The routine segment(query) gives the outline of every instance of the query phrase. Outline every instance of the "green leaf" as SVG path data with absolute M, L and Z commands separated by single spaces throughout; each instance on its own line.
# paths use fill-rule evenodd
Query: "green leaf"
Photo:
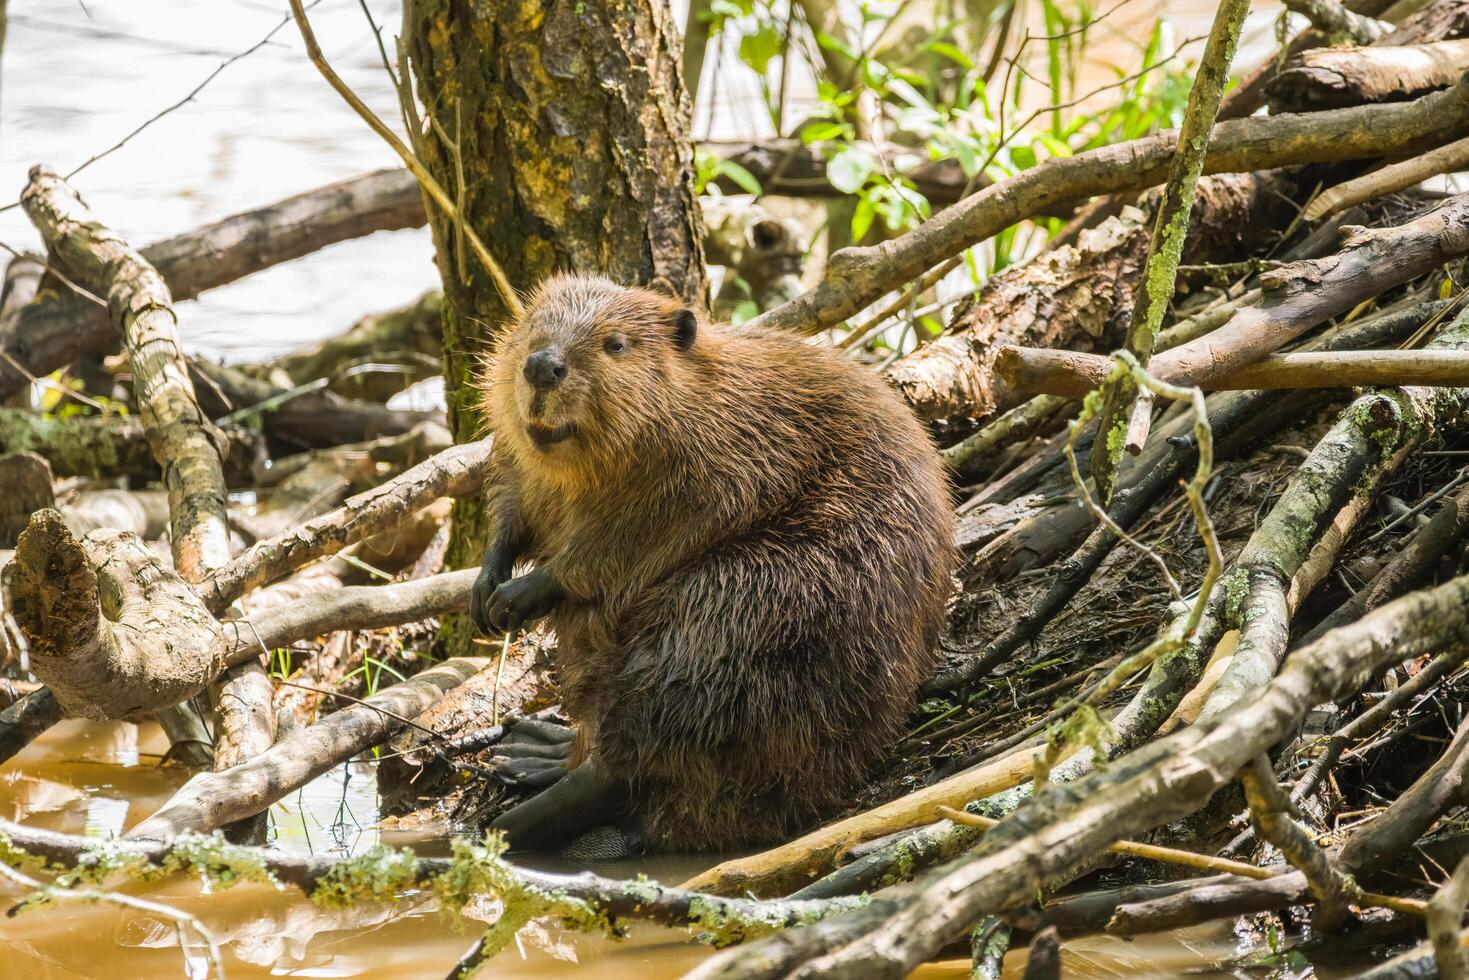
M 800 131 L 800 139 L 806 144 L 828 141 L 843 138 L 846 133 L 846 127 L 841 123 L 830 121 L 819 121 L 806 124 Z
M 740 57 L 747 65 L 759 74 L 765 74 L 772 59 L 780 55 L 782 46 L 780 36 L 773 23 L 761 23 L 755 32 L 742 36 L 739 47 Z
M 828 183 L 835 189 L 845 194 L 853 194 L 860 190 L 874 170 L 874 162 L 866 150 L 858 146 L 846 146 L 828 161 L 826 174 Z
M 928 49 L 954 62 L 967 70 L 971 70 L 976 67 L 967 54 L 953 44 L 947 42 L 937 41 L 929 44 Z
M 763 193 L 761 185 L 757 178 L 746 168 L 734 160 L 719 160 L 717 168 L 719 174 L 726 177 L 747 193 L 758 196 Z
M 870 229 L 876 216 L 876 212 L 872 199 L 863 196 L 856 205 L 851 222 L 851 235 L 854 243 L 860 243 Z

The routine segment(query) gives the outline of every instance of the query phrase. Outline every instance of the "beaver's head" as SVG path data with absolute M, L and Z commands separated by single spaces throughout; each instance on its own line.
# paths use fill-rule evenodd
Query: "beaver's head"
M 677 386 L 682 365 L 693 354 L 699 332 L 696 314 L 677 301 L 645 290 L 625 287 L 603 278 L 559 275 L 546 280 L 536 291 L 522 319 L 511 326 L 493 360 L 485 404 L 496 432 L 528 465 L 611 470 L 656 439 L 672 410 L 671 386 Z

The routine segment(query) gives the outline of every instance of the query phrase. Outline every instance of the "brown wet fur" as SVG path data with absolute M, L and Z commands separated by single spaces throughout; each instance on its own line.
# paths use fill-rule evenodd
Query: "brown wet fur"
M 938 454 L 904 403 L 868 369 L 832 351 L 780 333 L 701 323 L 688 350 L 678 343 L 679 302 L 598 278 L 560 276 L 544 283 L 483 374 L 484 408 L 494 427 L 500 475 L 489 500 L 502 528 L 519 528 L 522 556 L 549 570 L 568 598 L 548 617 L 559 638 L 558 675 L 565 707 L 579 730 L 577 761 L 593 754 L 628 781 L 634 814 L 658 849 L 720 849 L 785 840 L 842 805 L 893 744 L 914 706 L 915 690 L 933 670 L 953 565 L 952 512 Z M 538 399 L 520 372 L 527 355 L 551 345 L 564 356 L 569 371 L 561 385 Z M 576 433 L 544 448 L 529 438 L 526 425 Z M 615 335 L 627 349 L 614 355 L 604 345 Z

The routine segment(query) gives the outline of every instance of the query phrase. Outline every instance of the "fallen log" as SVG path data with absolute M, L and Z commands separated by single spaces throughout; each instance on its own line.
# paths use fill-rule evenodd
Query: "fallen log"
M 147 441 L 142 420 L 136 415 L 78 415 L 59 417 L 25 409 L 0 407 L 0 447 L 12 452 L 33 452 L 48 460 L 57 476 L 81 476 L 102 479 L 129 477 L 144 481 L 161 480 L 162 472 Z M 222 463 L 227 485 L 244 486 L 253 483 L 258 469 L 265 463 L 265 443 L 257 431 L 233 424 L 220 427 L 228 446 Z
M 1408 99 L 1453 85 L 1469 66 L 1469 40 L 1445 40 L 1416 45 L 1379 45 L 1351 48 L 1320 48 L 1302 52 L 1265 87 L 1266 99 L 1272 113 L 1303 112 L 1376 102 Z
M 1208 391 L 1409 385 L 1454 387 L 1469 385 L 1469 354 L 1445 350 L 1302 352 L 1271 355 L 1224 375 L 1200 382 L 1200 387 Z M 1111 362 L 1101 355 L 1013 346 L 1005 346 L 996 354 L 995 368 L 997 375 L 1018 392 L 1081 398 L 1105 378 Z M 1175 380 L 1160 373 L 1160 380 Z
M 165 806 L 131 830 L 127 837 L 167 840 L 189 831 L 206 832 L 265 811 L 275 802 L 339 764 L 386 740 L 406 723 L 492 661 L 484 658 L 458 658 L 433 666 L 405 681 L 394 684 L 359 703 L 343 708 L 314 725 L 293 732 L 275 745 L 228 771 L 200 775 L 191 780 Z
M 158 270 L 175 300 L 183 300 L 279 263 L 303 256 L 333 243 L 388 229 L 417 227 L 425 223 L 422 201 L 416 182 L 406 171 L 390 170 L 366 174 L 225 219 L 142 249 L 141 256 Z M 16 319 L 0 335 L 0 352 L 14 358 L 31 376 L 44 376 L 85 354 L 105 354 L 114 351 L 117 339 L 104 314 L 91 304 L 69 294 L 48 293 L 18 312 Z M 0 398 L 8 397 L 30 381 L 0 356 Z
M 11 611 L 30 644 L 33 670 L 48 685 L 67 714 L 97 719 L 136 718 L 150 711 L 173 706 L 197 694 L 223 670 L 225 648 L 213 618 L 187 583 L 164 565 L 136 535 L 108 530 L 94 532 L 78 543 L 56 510 L 40 510 L 20 538 L 9 572 Z
M 1048 207 L 1093 196 L 1147 188 L 1163 181 L 1177 145 L 1177 132 L 1170 131 L 1048 161 L 984 189 L 941 212 L 912 231 L 877 246 L 845 248 L 831 255 L 822 283 L 791 302 L 753 320 L 760 326 L 811 334 L 855 314 L 898 285 L 913 280 L 951 256 Z M 1206 173 L 1258 171 L 1299 164 L 1404 155 L 1459 138 L 1469 126 L 1469 78 L 1450 88 L 1407 103 L 1377 104 L 1313 113 L 1226 120 L 1214 128 L 1204 166 Z

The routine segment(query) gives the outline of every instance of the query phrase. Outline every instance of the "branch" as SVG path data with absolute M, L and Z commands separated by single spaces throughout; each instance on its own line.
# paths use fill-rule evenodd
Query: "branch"
M 168 839 L 188 831 L 206 832 L 257 814 L 334 766 L 386 740 L 410 719 L 424 711 L 450 690 L 491 662 L 482 658 L 455 658 L 389 687 L 357 704 L 348 706 L 312 726 L 291 733 L 264 752 L 229 770 L 196 776 L 162 808 L 130 831 L 128 837 Z
M 442 496 L 463 497 L 479 493 L 485 483 L 491 454 L 491 440 L 456 445 L 409 469 L 395 479 L 347 500 L 342 506 L 271 539 L 256 543 L 213 574 L 200 588 L 201 595 L 210 610 L 221 611 L 248 591 L 277 580 L 317 558 L 328 556 L 365 537 L 395 527 L 414 512 Z
M 1369 351 L 1274 354 L 1223 375 L 1201 381 L 1198 386 L 1207 391 L 1223 391 L 1411 385 L 1435 387 L 1469 386 L 1469 353 L 1453 350 L 1375 350 Z M 996 354 L 995 369 L 1000 378 L 1018 392 L 1071 399 L 1082 398 L 1105 378 L 1112 361 L 1100 355 L 1033 348 L 1005 346 Z M 1161 373 L 1162 380 L 1179 381 L 1179 377 Z
M 780 935 L 713 957 L 691 973 L 690 978 L 812 976 L 831 969 L 866 977 L 900 977 L 919 966 L 984 915 L 1029 903 L 1046 880 L 1067 874 L 1119 840 L 1140 835 L 1192 813 L 1254 757 L 1284 737 L 1315 704 L 1345 697 L 1382 666 L 1469 638 L 1469 576 L 1398 600 L 1296 653 L 1258 696 L 1238 705 L 1228 716 L 1206 720 L 1145 746 L 1073 784 L 1045 785 L 1028 804 L 988 834 L 980 849 L 936 869 L 911 884 L 884 891 L 884 904 Z
M 1157 211 L 1144 278 L 1134 303 L 1130 328 L 1124 349 L 1146 370 L 1176 288 L 1176 277 L 1188 229 L 1193 200 L 1241 28 L 1249 0 L 1225 0 L 1217 8 L 1209 37 L 1191 88 L 1163 196 Z M 1110 502 L 1129 427 L 1140 389 L 1130 372 L 1104 387 L 1095 442 L 1090 458 L 1092 478 L 1103 506 Z M 1145 441 L 1146 419 L 1137 442 Z
M 1292 816 L 1293 806 L 1288 796 L 1276 780 L 1268 755 L 1261 755 L 1240 771 L 1240 778 L 1253 821 L 1260 837 L 1276 846 L 1290 863 L 1304 874 L 1318 903 L 1315 926 L 1329 932 L 1339 928 L 1350 915 L 1349 905 L 1360 899 L 1360 892 L 1353 880 L 1344 874 Z
M 219 887 L 269 877 L 294 887 L 322 905 L 339 905 L 358 900 L 394 901 L 410 890 L 435 890 L 457 907 L 474 896 L 474 885 L 495 894 L 509 906 L 556 896 L 582 906 L 574 925 L 619 933 L 624 922 L 635 921 L 697 930 L 705 940 L 718 943 L 736 942 L 861 905 L 863 900 L 762 902 L 745 899 L 724 899 L 664 886 L 650 880 L 620 881 L 585 872 L 569 875 L 510 865 L 491 848 L 459 846 L 454 857 L 418 857 L 408 850 L 378 847 L 356 857 L 292 855 L 273 848 L 234 847 L 217 839 L 188 834 L 166 842 L 130 838 L 108 842 L 37 829 L 0 819 L 0 840 L 5 844 L 5 863 L 12 864 L 34 858 L 73 872 L 70 877 L 88 881 L 113 869 L 125 871 L 141 866 L 149 876 L 197 875 Z

